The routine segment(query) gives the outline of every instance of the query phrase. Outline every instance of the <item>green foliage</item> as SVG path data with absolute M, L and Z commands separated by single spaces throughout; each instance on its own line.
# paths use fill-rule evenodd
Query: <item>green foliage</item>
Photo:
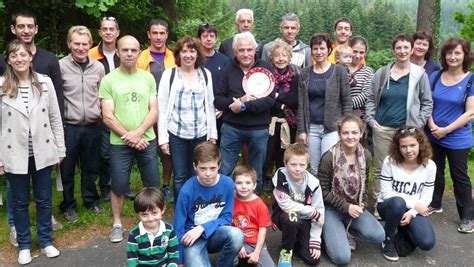
M 471 4 L 467 7 L 470 9 L 470 13 L 466 13 L 456 12 L 453 15 L 453 19 L 457 22 L 461 24 L 460 35 L 461 36 L 466 39 L 471 41 L 471 45 L 473 41 L 474 43 L 474 4 Z
M 110 7 L 114 6 L 117 2 L 117 0 L 75 0 L 75 4 L 78 8 L 83 9 L 85 10 L 87 14 L 92 15 L 97 18 L 101 16 L 101 14 L 107 11 Z
M 389 48 L 387 49 L 383 49 L 375 51 L 370 51 L 366 59 L 367 61 L 367 65 L 372 67 L 375 71 L 381 67 L 386 65 L 389 63 L 394 61 L 393 55 L 391 49 Z

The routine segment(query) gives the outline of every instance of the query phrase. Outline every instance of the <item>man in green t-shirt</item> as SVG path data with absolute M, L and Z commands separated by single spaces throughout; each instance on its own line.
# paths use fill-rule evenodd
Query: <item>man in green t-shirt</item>
M 110 142 L 111 192 L 111 201 L 113 217 L 113 227 L 109 238 L 111 242 L 119 242 L 123 240 L 123 227 L 121 221 L 121 211 L 123 206 L 124 194 L 128 192 L 131 168 L 133 160 L 137 161 L 144 187 L 159 187 L 159 174 L 157 160 L 157 143 L 155 134 L 152 127 L 157 121 L 157 113 L 156 82 L 151 74 L 136 68 L 136 64 L 140 51 L 140 43 L 132 36 L 124 36 L 118 42 L 118 55 L 120 59 L 120 67 L 107 74 L 101 82 L 99 93 L 102 105 L 102 113 L 104 122 L 111 131 Z

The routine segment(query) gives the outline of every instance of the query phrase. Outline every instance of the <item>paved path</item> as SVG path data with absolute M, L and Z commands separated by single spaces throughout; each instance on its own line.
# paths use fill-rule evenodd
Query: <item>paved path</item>
M 380 246 L 371 244 L 361 241 L 358 242 L 357 250 L 353 253 L 353 257 L 350 266 L 461 266 L 474 266 L 474 234 L 460 234 L 456 231 L 458 220 L 454 199 L 450 198 L 445 200 L 444 209 L 444 213 L 431 215 L 431 219 L 433 223 L 437 237 L 437 243 L 435 247 L 432 251 L 425 252 L 418 249 L 407 258 L 402 258 L 396 263 L 389 262 L 384 259 L 381 252 Z M 55 259 L 49 259 L 42 256 L 33 260 L 29 266 L 66 266 L 70 267 L 75 266 L 126 266 L 125 240 L 118 244 L 113 244 L 108 241 L 107 237 L 98 237 L 85 247 L 69 250 L 63 250 L 61 256 Z M 268 230 L 267 243 L 271 254 L 276 262 L 278 259 L 278 255 L 281 233 Z M 321 261 L 321 266 L 332 266 L 324 252 Z M 306 266 L 303 262 L 294 257 L 293 266 Z

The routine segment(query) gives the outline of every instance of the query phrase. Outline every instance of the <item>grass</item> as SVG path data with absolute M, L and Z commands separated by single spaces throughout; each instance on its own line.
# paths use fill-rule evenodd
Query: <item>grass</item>
M 102 203 L 103 207 L 107 210 L 105 214 L 97 215 L 83 207 L 80 195 L 79 173 L 76 173 L 75 196 L 78 203 L 78 207 L 77 212 L 79 216 L 79 220 L 75 223 L 70 223 L 65 221 L 59 209 L 59 204 L 62 200 L 62 192 L 58 192 L 55 187 L 55 182 L 53 179 L 53 213 L 56 218 L 61 221 L 63 225 L 63 229 L 54 232 L 53 236 L 56 244 L 59 243 L 59 247 L 69 247 L 78 245 L 97 235 L 108 235 L 112 222 L 112 214 L 110 202 Z M 0 262 L 12 262 L 12 254 L 15 258 L 17 251 L 9 242 L 9 228 L 7 223 L 6 210 L 6 205 L 0 206 Z M 129 228 L 138 222 L 138 220 L 133 209 L 133 202 L 125 199 L 122 213 L 122 217 L 125 227 Z M 30 194 L 30 219 L 33 237 L 33 250 L 39 249 L 36 237 L 36 230 L 34 201 Z M 131 186 L 132 192 L 138 192 L 142 186 L 138 170 L 134 165 L 131 177 Z M 4 205 L 6 200 L 6 177 L 0 177 L 0 192 L 2 192 Z M 446 192 L 451 193 L 453 188 L 449 172 L 449 168 L 447 165 L 446 172 Z M 172 222 L 174 208 L 172 204 L 167 205 L 165 220 Z M 470 171 L 474 170 L 474 149 L 471 149 L 468 165 Z M 263 198 L 267 201 L 271 201 L 271 195 L 264 195 Z M 471 176 L 471 183 L 474 184 L 473 176 Z M 4 255 L 11 255 L 9 257 Z

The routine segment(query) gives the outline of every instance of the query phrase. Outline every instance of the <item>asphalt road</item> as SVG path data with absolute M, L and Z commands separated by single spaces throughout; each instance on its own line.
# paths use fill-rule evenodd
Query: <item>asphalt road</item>
M 437 244 L 433 250 L 426 252 L 418 249 L 408 257 L 402 258 L 396 263 L 389 262 L 383 258 L 380 246 L 372 244 L 359 240 L 357 243 L 357 250 L 353 252 L 352 259 L 350 266 L 474 266 L 474 234 L 459 234 L 457 231 L 458 218 L 454 198 L 445 199 L 444 207 L 444 212 L 440 214 L 432 214 L 431 219 L 435 229 L 437 240 Z M 102 267 L 109 266 L 126 266 L 125 240 L 117 244 L 110 243 L 107 236 L 100 236 L 87 245 L 80 248 L 68 250 L 62 250 L 60 257 L 53 259 L 48 259 L 44 255 L 34 259 L 28 266 L 98 266 Z M 269 230 L 267 237 L 267 245 L 272 256 L 276 262 L 278 261 L 279 245 L 281 242 L 281 233 Z M 321 266 L 332 266 L 324 252 L 321 261 Z M 293 258 L 293 266 L 306 266 L 302 261 L 295 257 Z

